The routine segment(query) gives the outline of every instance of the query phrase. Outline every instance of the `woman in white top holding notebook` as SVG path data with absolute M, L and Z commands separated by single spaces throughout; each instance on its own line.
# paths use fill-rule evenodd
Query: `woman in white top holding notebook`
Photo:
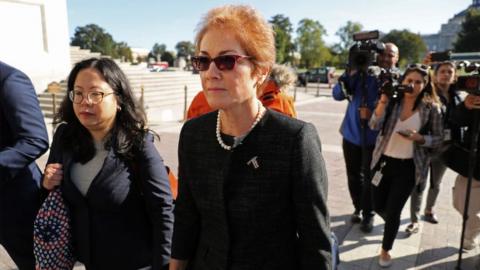
M 409 196 L 416 184 L 427 175 L 429 161 L 428 148 L 436 148 L 442 143 L 443 131 L 438 97 L 429 81 L 428 66 L 415 64 L 408 66 L 401 80 L 402 89 L 395 88 L 391 91 L 383 91 L 370 122 L 370 128 L 381 131 L 377 139 L 372 159 L 372 192 L 374 209 L 385 221 L 384 237 L 382 243 L 382 248 L 379 259 L 380 266 L 387 267 L 391 265 L 391 257 L 389 252 L 392 248 L 400 223 L 401 212 Z

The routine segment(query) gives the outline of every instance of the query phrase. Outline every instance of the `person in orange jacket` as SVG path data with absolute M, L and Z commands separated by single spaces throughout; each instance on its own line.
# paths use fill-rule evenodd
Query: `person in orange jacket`
M 169 181 L 173 199 L 176 200 L 178 192 L 178 179 L 177 177 L 171 169 L 167 166 L 165 166 L 168 174 Z
M 195 96 L 192 101 L 188 109 L 187 114 L 187 120 L 200 116 L 209 112 L 213 111 L 213 110 L 209 105 L 206 99 L 205 95 L 203 91 L 199 91 Z
M 275 64 L 272 69 L 269 78 L 259 90 L 257 93 L 257 95 L 264 106 L 292 117 L 296 118 L 296 113 L 293 98 L 287 94 L 288 90 L 295 84 L 297 78 L 294 72 L 288 67 L 284 65 Z
M 296 113 L 293 98 L 288 95 L 287 92 L 294 84 L 296 80 L 296 76 L 289 68 L 284 65 L 275 64 L 273 67 L 268 80 L 258 89 L 257 96 L 264 106 L 276 111 L 283 113 L 288 116 L 296 118 Z M 206 99 L 204 92 L 200 90 L 192 101 L 187 112 L 187 120 L 197 117 L 214 110 L 209 105 Z

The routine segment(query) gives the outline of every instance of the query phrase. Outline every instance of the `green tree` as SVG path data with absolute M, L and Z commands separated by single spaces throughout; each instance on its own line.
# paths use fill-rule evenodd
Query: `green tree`
M 356 43 L 353 39 L 353 34 L 357 32 L 362 31 L 363 25 L 357 22 L 347 21 L 346 25 L 340 28 L 335 34 L 340 38 L 340 42 L 336 44 L 332 49 L 336 51 L 338 55 L 338 61 L 343 64 L 347 63 L 349 51 L 350 47 Z
M 465 20 L 462 24 L 462 30 L 458 34 L 457 40 L 454 45 L 455 52 L 476 52 L 480 51 L 480 10 L 470 9 L 467 14 Z
M 427 51 L 427 48 L 423 40 L 419 34 L 412 33 L 408 30 L 404 29 L 405 30 L 393 30 L 381 38 L 381 41 L 385 42 L 391 42 L 395 44 L 399 49 L 399 56 L 400 54 L 399 62 L 400 66 L 404 66 L 410 63 L 416 63 L 421 61 Z
M 161 61 L 165 61 L 168 62 L 168 63 L 170 67 L 174 66 L 175 56 L 173 52 L 165 51 L 161 56 Z
M 329 52 L 331 56 L 330 56 L 329 60 L 324 63 L 328 66 L 332 66 L 344 68 L 346 64 L 346 60 L 343 60 L 343 58 L 341 58 L 341 55 L 337 46 L 339 44 L 335 44 L 335 45 L 328 47 Z
M 154 58 L 158 61 L 160 61 L 161 56 L 166 50 L 166 45 L 164 44 L 155 43 L 152 48 L 148 56 L 149 60 L 150 58 Z
M 151 52 L 156 55 L 159 54 L 161 55 L 162 54 L 166 51 L 166 45 L 164 44 L 155 43 L 152 48 Z
M 155 43 L 152 48 L 147 57 L 147 59 L 156 59 L 153 61 L 160 61 L 161 56 L 166 50 L 166 45 L 164 44 Z
M 114 40 L 112 36 L 99 26 L 95 24 L 89 24 L 82 27 L 77 27 L 71 41 L 71 46 L 78 46 L 84 49 L 88 49 L 94 52 L 98 52 L 103 55 L 107 55 L 115 58 L 124 57 L 125 60 L 132 61 L 132 54 L 130 49 L 127 43 L 123 42 L 118 43 Z
M 132 62 L 133 60 L 132 52 L 130 48 L 127 43 L 123 42 L 120 42 L 116 44 L 116 50 L 120 58 L 123 58 L 124 61 Z
M 181 41 L 176 44 L 175 48 L 177 51 L 177 57 L 182 57 L 193 56 L 194 54 L 194 46 L 192 42 L 188 41 Z
M 74 35 L 71 41 L 71 46 L 79 46 L 83 49 L 88 49 L 94 52 L 98 52 L 104 55 L 109 55 L 115 58 L 117 57 L 117 53 L 115 49 L 116 44 L 112 36 L 108 33 L 102 28 L 95 24 L 89 24 L 82 27 L 76 27 Z
M 296 31 L 297 33 L 297 37 L 296 41 L 300 55 L 301 55 L 300 64 L 302 67 L 309 68 L 316 66 L 324 65 L 328 61 L 330 60 L 331 56 L 328 48 L 326 48 L 322 36 L 326 35 L 326 31 L 322 25 L 317 21 L 309 19 L 302 19 L 299 23 L 299 25 Z
M 276 59 L 276 63 L 281 63 L 292 62 L 292 54 L 294 49 L 294 45 L 292 42 L 292 36 L 291 36 L 293 29 L 292 25 L 288 17 L 281 14 L 277 14 L 271 18 L 269 22 L 272 24 L 275 35 Z

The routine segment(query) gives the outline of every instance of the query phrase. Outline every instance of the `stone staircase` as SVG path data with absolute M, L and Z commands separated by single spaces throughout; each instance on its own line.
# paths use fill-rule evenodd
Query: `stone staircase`
M 101 55 L 100 53 L 96 52 L 92 52 L 89 50 L 79 48 L 81 47 L 75 46 L 71 46 L 70 49 L 70 58 L 72 66 L 73 67 L 76 63 L 81 61 L 82 60 L 93 57 L 100 57 Z M 107 56 L 105 56 L 109 58 L 111 57 Z
M 187 89 L 187 103 L 188 105 L 195 95 L 201 88 L 200 76 L 191 72 L 177 70 L 158 72 L 151 72 L 147 69 L 145 64 L 133 65 L 115 60 L 127 76 L 135 94 L 140 99 L 143 91 L 144 106 L 147 112 L 150 122 L 179 120 L 183 119 L 185 96 L 185 86 Z M 66 94 L 67 84 L 65 80 L 60 83 L 62 90 L 55 94 L 46 92 L 39 95 L 40 105 L 44 115 L 48 119 L 53 118 L 53 96 L 55 96 L 55 108 L 58 109 Z M 88 50 L 84 50 L 77 47 L 70 48 L 72 66 L 76 63 L 84 59 L 92 57 L 100 57 L 100 53 L 93 53 Z

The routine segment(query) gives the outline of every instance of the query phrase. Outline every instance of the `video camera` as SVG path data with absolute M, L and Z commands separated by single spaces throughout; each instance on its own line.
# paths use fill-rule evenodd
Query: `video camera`
M 384 43 L 377 41 L 379 34 L 378 29 L 373 31 L 363 32 L 358 32 L 353 34 L 353 40 L 356 42 L 349 50 L 348 67 L 352 70 L 357 70 L 367 72 L 369 67 L 376 62 L 376 55 L 384 51 L 385 47 Z
M 404 95 L 404 93 L 409 93 L 413 92 L 413 88 L 409 85 L 402 85 L 400 81 L 400 73 L 391 69 L 383 69 L 382 67 L 380 74 L 377 76 L 381 86 L 380 89 L 380 94 L 386 94 L 389 98 L 394 99 L 401 99 Z
M 463 68 L 466 73 L 474 73 L 474 74 L 463 76 L 459 76 L 456 83 L 457 89 L 475 95 L 480 96 L 480 63 L 471 63 L 467 61 L 461 61 L 457 67 L 458 69 Z
M 434 62 L 438 62 L 449 61 L 451 58 L 451 51 L 449 50 L 441 52 L 434 52 L 430 53 L 430 61 L 436 63 Z

